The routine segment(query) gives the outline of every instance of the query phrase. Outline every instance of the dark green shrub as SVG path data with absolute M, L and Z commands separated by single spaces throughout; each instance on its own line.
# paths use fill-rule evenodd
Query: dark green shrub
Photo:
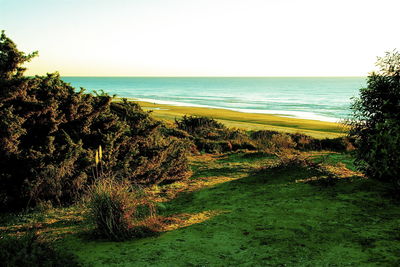
M 112 113 L 118 115 L 118 121 L 123 121 L 126 125 L 124 132 L 118 132 L 122 136 L 113 135 L 114 140 L 109 139 L 110 135 L 102 135 L 105 145 L 105 151 L 107 151 L 105 158 L 108 166 L 116 176 L 142 184 L 148 184 L 159 183 L 168 180 L 179 180 L 188 177 L 189 173 L 188 161 L 187 156 L 193 145 L 191 141 L 173 136 L 169 136 L 165 135 L 166 130 L 162 123 L 154 120 L 135 103 L 124 101 L 120 103 L 112 103 L 110 106 Z
M 339 152 L 350 151 L 354 149 L 353 145 L 354 141 L 347 137 L 339 137 L 337 138 L 328 138 L 319 140 L 319 143 L 322 150 L 326 150 L 335 151 Z M 318 144 L 315 145 L 318 146 Z
M 367 87 L 360 90 L 360 97 L 354 101 L 352 107 L 353 113 L 353 117 L 349 124 L 351 127 L 350 136 L 355 138 L 357 150 L 355 151 L 356 163 L 361 170 L 371 177 L 394 184 L 396 188 L 400 188 L 400 85 L 400 52 L 394 51 L 382 58 L 378 58 L 377 65 L 380 68 L 378 72 L 373 72 L 368 76 Z
M 290 134 L 275 132 L 276 131 L 261 130 L 260 131 L 252 132 L 251 134 L 251 138 L 257 143 L 259 148 L 261 149 L 265 149 L 273 151 L 277 151 L 290 149 L 294 149 L 297 145 L 297 143 L 293 141 L 293 140 Z
M 222 124 L 211 118 L 206 117 L 188 116 L 184 115 L 181 120 L 176 120 L 175 122 L 178 128 L 182 130 L 184 130 L 193 135 L 200 135 L 203 130 L 207 131 L 211 130 L 226 129 L 226 127 Z
M 210 140 L 202 138 L 198 138 L 200 139 L 196 139 L 195 143 L 197 144 L 197 148 L 199 151 L 203 151 L 209 153 L 222 153 L 228 151 L 232 151 L 232 146 L 230 142 L 228 141 L 220 141 Z
M 50 201 L 54 204 L 67 204 L 79 199 L 87 185 L 93 183 L 92 171 L 94 164 L 94 152 L 100 144 L 105 149 L 104 158 L 107 162 L 108 171 L 112 171 L 118 177 L 123 177 L 135 182 L 145 184 L 185 178 L 189 173 L 187 158 L 186 157 L 192 142 L 175 136 L 168 136 L 162 123 L 155 121 L 135 103 L 124 101 L 114 103 L 112 97 L 105 94 L 88 94 L 82 89 L 78 92 L 68 84 L 62 81 L 57 73 L 45 76 L 27 77 L 23 75 L 22 64 L 32 58 L 35 54 L 26 56 L 23 52 L 18 51 L 15 44 L 2 33 L 0 37 L 0 117 L 0 203 L 0 209 L 11 209 L 32 206 L 39 202 Z
M 257 150 L 257 147 L 255 143 L 250 140 L 249 139 L 247 136 L 243 136 L 245 137 L 230 140 L 228 145 L 229 149 L 231 147 L 230 151 L 245 150 Z
M 297 144 L 292 140 L 291 136 L 287 134 L 282 133 L 280 134 L 274 134 L 271 138 L 270 143 L 270 147 L 271 145 L 272 149 L 277 151 L 282 150 L 293 149 L 295 148 Z
M 22 266 L 41 267 L 46 266 L 50 267 L 75 266 L 80 266 L 73 255 L 63 250 L 54 248 L 50 243 L 39 239 L 35 233 L 31 231 L 19 237 L 11 236 L 0 236 L 0 266 L 9 267 Z
M 250 134 L 251 139 L 255 142 L 260 149 L 283 148 L 294 148 L 305 151 L 312 150 L 327 150 L 341 152 L 354 150 L 353 146 L 354 142 L 353 138 L 345 137 L 317 139 L 310 136 L 298 133 L 293 134 L 291 133 L 280 133 L 275 131 L 262 130 L 256 131 Z
M 261 130 L 257 131 L 251 132 L 250 136 L 252 139 L 259 140 L 263 140 L 268 141 L 274 134 L 278 134 L 280 133 L 276 131 L 264 130 Z
M 163 126 L 165 127 L 161 127 L 161 131 L 164 135 L 169 136 L 178 137 L 176 138 L 185 139 L 192 139 L 192 135 L 190 135 L 187 131 L 183 130 L 173 127 L 169 127 Z
M 180 120 L 176 120 L 176 124 L 179 130 L 187 131 L 191 136 L 198 150 L 210 153 L 220 153 L 239 150 L 240 149 L 256 150 L 256 147 L 254 143 L 244 131 L 236 129 L 231 129 L 211 118 L 192 116 L 185 116 Z

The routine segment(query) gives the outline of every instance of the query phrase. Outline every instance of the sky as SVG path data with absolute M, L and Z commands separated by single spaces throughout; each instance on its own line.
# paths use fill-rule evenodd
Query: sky
M 377 56 L 383 56 L 384 52 L 400 48 L 399 20 L 400 0 L 220 0 L 16 0 L 0 0 L 0 27 L 25 52 L 39 51 L 39 56 L 27 65 L 29 75 L 50 73 L 57 71 L 63 76 L 364 76 L 373 70 Z

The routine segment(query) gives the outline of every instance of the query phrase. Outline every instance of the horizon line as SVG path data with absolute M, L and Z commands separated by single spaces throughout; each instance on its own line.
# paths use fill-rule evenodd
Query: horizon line
M 124 75 L 106 76 L 96 75 L 60 75 L 60 77 L 78 77 L 101 78 L 99 77 L 106 78 L 361 78 L 368 77 L 368 75 L 338 75 L 328 76 L 330 75 L 324 76 L 319 75 L 315 76 L 295 76 L 297 75 L 289 76 L 138 76 L 134 75 L 130 76 Z

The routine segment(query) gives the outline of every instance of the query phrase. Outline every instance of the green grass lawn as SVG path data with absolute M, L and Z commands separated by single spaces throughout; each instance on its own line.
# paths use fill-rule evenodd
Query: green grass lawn
M 205 155 L 192 157 L 193 177 L 187 182 L 206 181 L 218 181 L 196 190 L 184 190 L 173 199 L 163 203 L 160 215 L 173 217 L 184 214 L 187 221 L 173 230 L 163 232 L 156 236 L 123 242 L 112 242 L 90 239 L 84 234 L 90 227 L 86 222 L 81 220 L 73 209 L 69 209 L 70 217 L 54 223 L 53 228 L 58 230 L 56 245 L 65 250 L 71 251 L 87 266 L 349 266 L 398 266 L 400 262 L 400 203 L 388 196 L 384 187 L 379 183 L 360 177 L 338 179 L 334 184 L 298 182 L 316 175 L 315 171 L 303 167 L 265 168 L 277 159 L 273 156 L 263 153 L 242 153 L 219 155 Z M 345 154 L 329 153 L 325 156 L 327 162 L 333 165 L 342 161 L 351 169 L 352 163 L 351 157 Z M 180 187 L 172 184 L 164 186 L 167 191 Z M 54 213 L 53 218 L 62 218 L 61 214 Z M 51 228 L 51 222 L 46 228 Z

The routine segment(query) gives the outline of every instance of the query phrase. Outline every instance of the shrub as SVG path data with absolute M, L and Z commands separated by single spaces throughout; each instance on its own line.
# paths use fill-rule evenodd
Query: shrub
M 280 133 L 276 131 L 264 130 L 261 130 L 257 131 L 251 132 L 250 137 L 253 139 L 263 141 L 268 141 L 274 134 L 278 134 Z
M 398 190 L 400 187 L 400 82 L 400 52 L 394 51 L 382 58 L 378 58 L 377 65 L 380 68 L 378 72 L 373 72 L 368 76 L 366 88 L 360 89 L 360 95 L 358 99 L 355 99 L 352 105 L 353 117 L 349 123 L 351 127 L 350 136 L 355 138 L 357 150 L 355 150 L 356 161 L 355 162 L 361 170 L 365 172 L 368 176 L 387 182 L 393 183 Z
M 271 167 L 276 168 L 299 167 L 313 167 L 315 164 L 306 156 L 305 155 L 293 150 L 281 150 L 275 153 L 278 159 L 274 165 Z
M 206 117 L 188 116 L 184 115 L 181 120 L 176 120 L 175 122 L 178 128 L 184 130 L 193 135 L 199 135 L 199 134 L 203 135 L 201 131 L 208 131 L 213 130 L 226 129 L 226 127 L 222 124 L 211 118 Z
M 162 123 L 154 120 L 136 104 L 125 100 L 118 102 L 106 94 L 87 94 L 82 88 L 79 92 L 68 84 L 62 81 L 57 73 L 44 76 L 29 77 L 23 76 L 24 70 L 22 64 L 32 58 L 36 54 L 26 55 L 17 49 L 15 45 L 3 32 L 0 37 L 0 122 L 0 205 L 0 209 L 9 209 L 33 206 L 40 202 L 50 201 L 54 204 L 67 204 L 79 199 L 87 185 L 94 181 L 91 177 L 93 165 L 94 152 L 100 144 L 105 149 L 104 158 L 108 163 L 108 168 L 118 177 L 127 177 L 130 181 L 144 184 L 159 183 L 165 180 L 176 180 L 186 178 L 189 173 L 187 156 L 192 143 L 188 140 L 174 136 L 169 136 Z
M 297 145 L 297 143 L 293 141 L 291 135 L 284 133 L 280 133 L 275 131 L 261 130 L 260 131 L 252 132 L 250 136 L 257 143 L 259 148 L 262 149 L 266 149 L 271 151 L 272 152 L 280 151 L 281 150 L 294 149 Z
M 301 150 L 327 150 L 341 152 L 354 150 L 354 145 L 353 147 L 354 139 L 353 138 L 345 137 L 332 138 L 318 139 L 303 134 L 297 133 L 294 134 L 290 133 L 280 133 L 275 131 L 261 130 L 259 131 L 251 132 L 250 138 L 251 137 L 260 149 L 274 149 L 295 148 Z
M 125 178 L 137 183 L 144 184 L 150 184 L 159 183 L 168 180 L 179 180 L 188 177 L 190 173 L 189 170 L 187 157 L 193 145 L 188 139 L 183 139 L 173 136 L 165 136 L 165 126 L 149 117 L 148 113 L 143 112 L 139 105 L 131 102 L 124 101 L 119 103 L 113 103 L 110 107 L 114 114 L 117 114 L 119 121 L 124 121 L 127 125 L 126 130 L 122 133 L 120 137 L 114 135 L 115 139 L 107 141 L 108 136 L 101 136 L 106 140 L 105 151 L 109 151 L 105 156 L 106 163 L 120 179 Z
M 220 141 L 210 140 L 203 138 L 198 138 L 200 139 L 196 139 L 197 148 L 199 151 L 203 151 L 209 153 L 222 153 L 228 151 L 232 151 L 233 149 L 231 142 L 227 141 Z
M 180 120 L 176 120 L 176 126 L 181 130 L 186 131 L 191 135 L 198 150 L 210 153 L 220 153 L 242 149 L 248 149 L 253 150 L 257 148 L 254 143 L 244 131 L 236 129 L 231 129 L 211 118 L 192 116 L 185 116 Z
M 270 141 L 270 146 L 272 149 L 277 151 L 282 150 L 292 149 L 295 148 L 297 144 L 295 143 L 289 135 L 285 134 L 273 134 Z
M 345 151 L 350 151 L 353 149 L 352 146 L 352 141 L 350 138 L 346 137 L 340 137 L 336 138 L 328 138 L 319 140 L 319 144 L 322 150 L 326 150 L 342 152 Z
M 0 237 L 0 265 L 5 267 L 24 266 L 29 266 L 33 267 L 40 266 L 58 267 L 67 266 L 80 266 L 74 256 L 67 252 L 55 248 L 48 242 L 39 239 L 39 238 L 32 230 L 21 236 L 4 236 Z

